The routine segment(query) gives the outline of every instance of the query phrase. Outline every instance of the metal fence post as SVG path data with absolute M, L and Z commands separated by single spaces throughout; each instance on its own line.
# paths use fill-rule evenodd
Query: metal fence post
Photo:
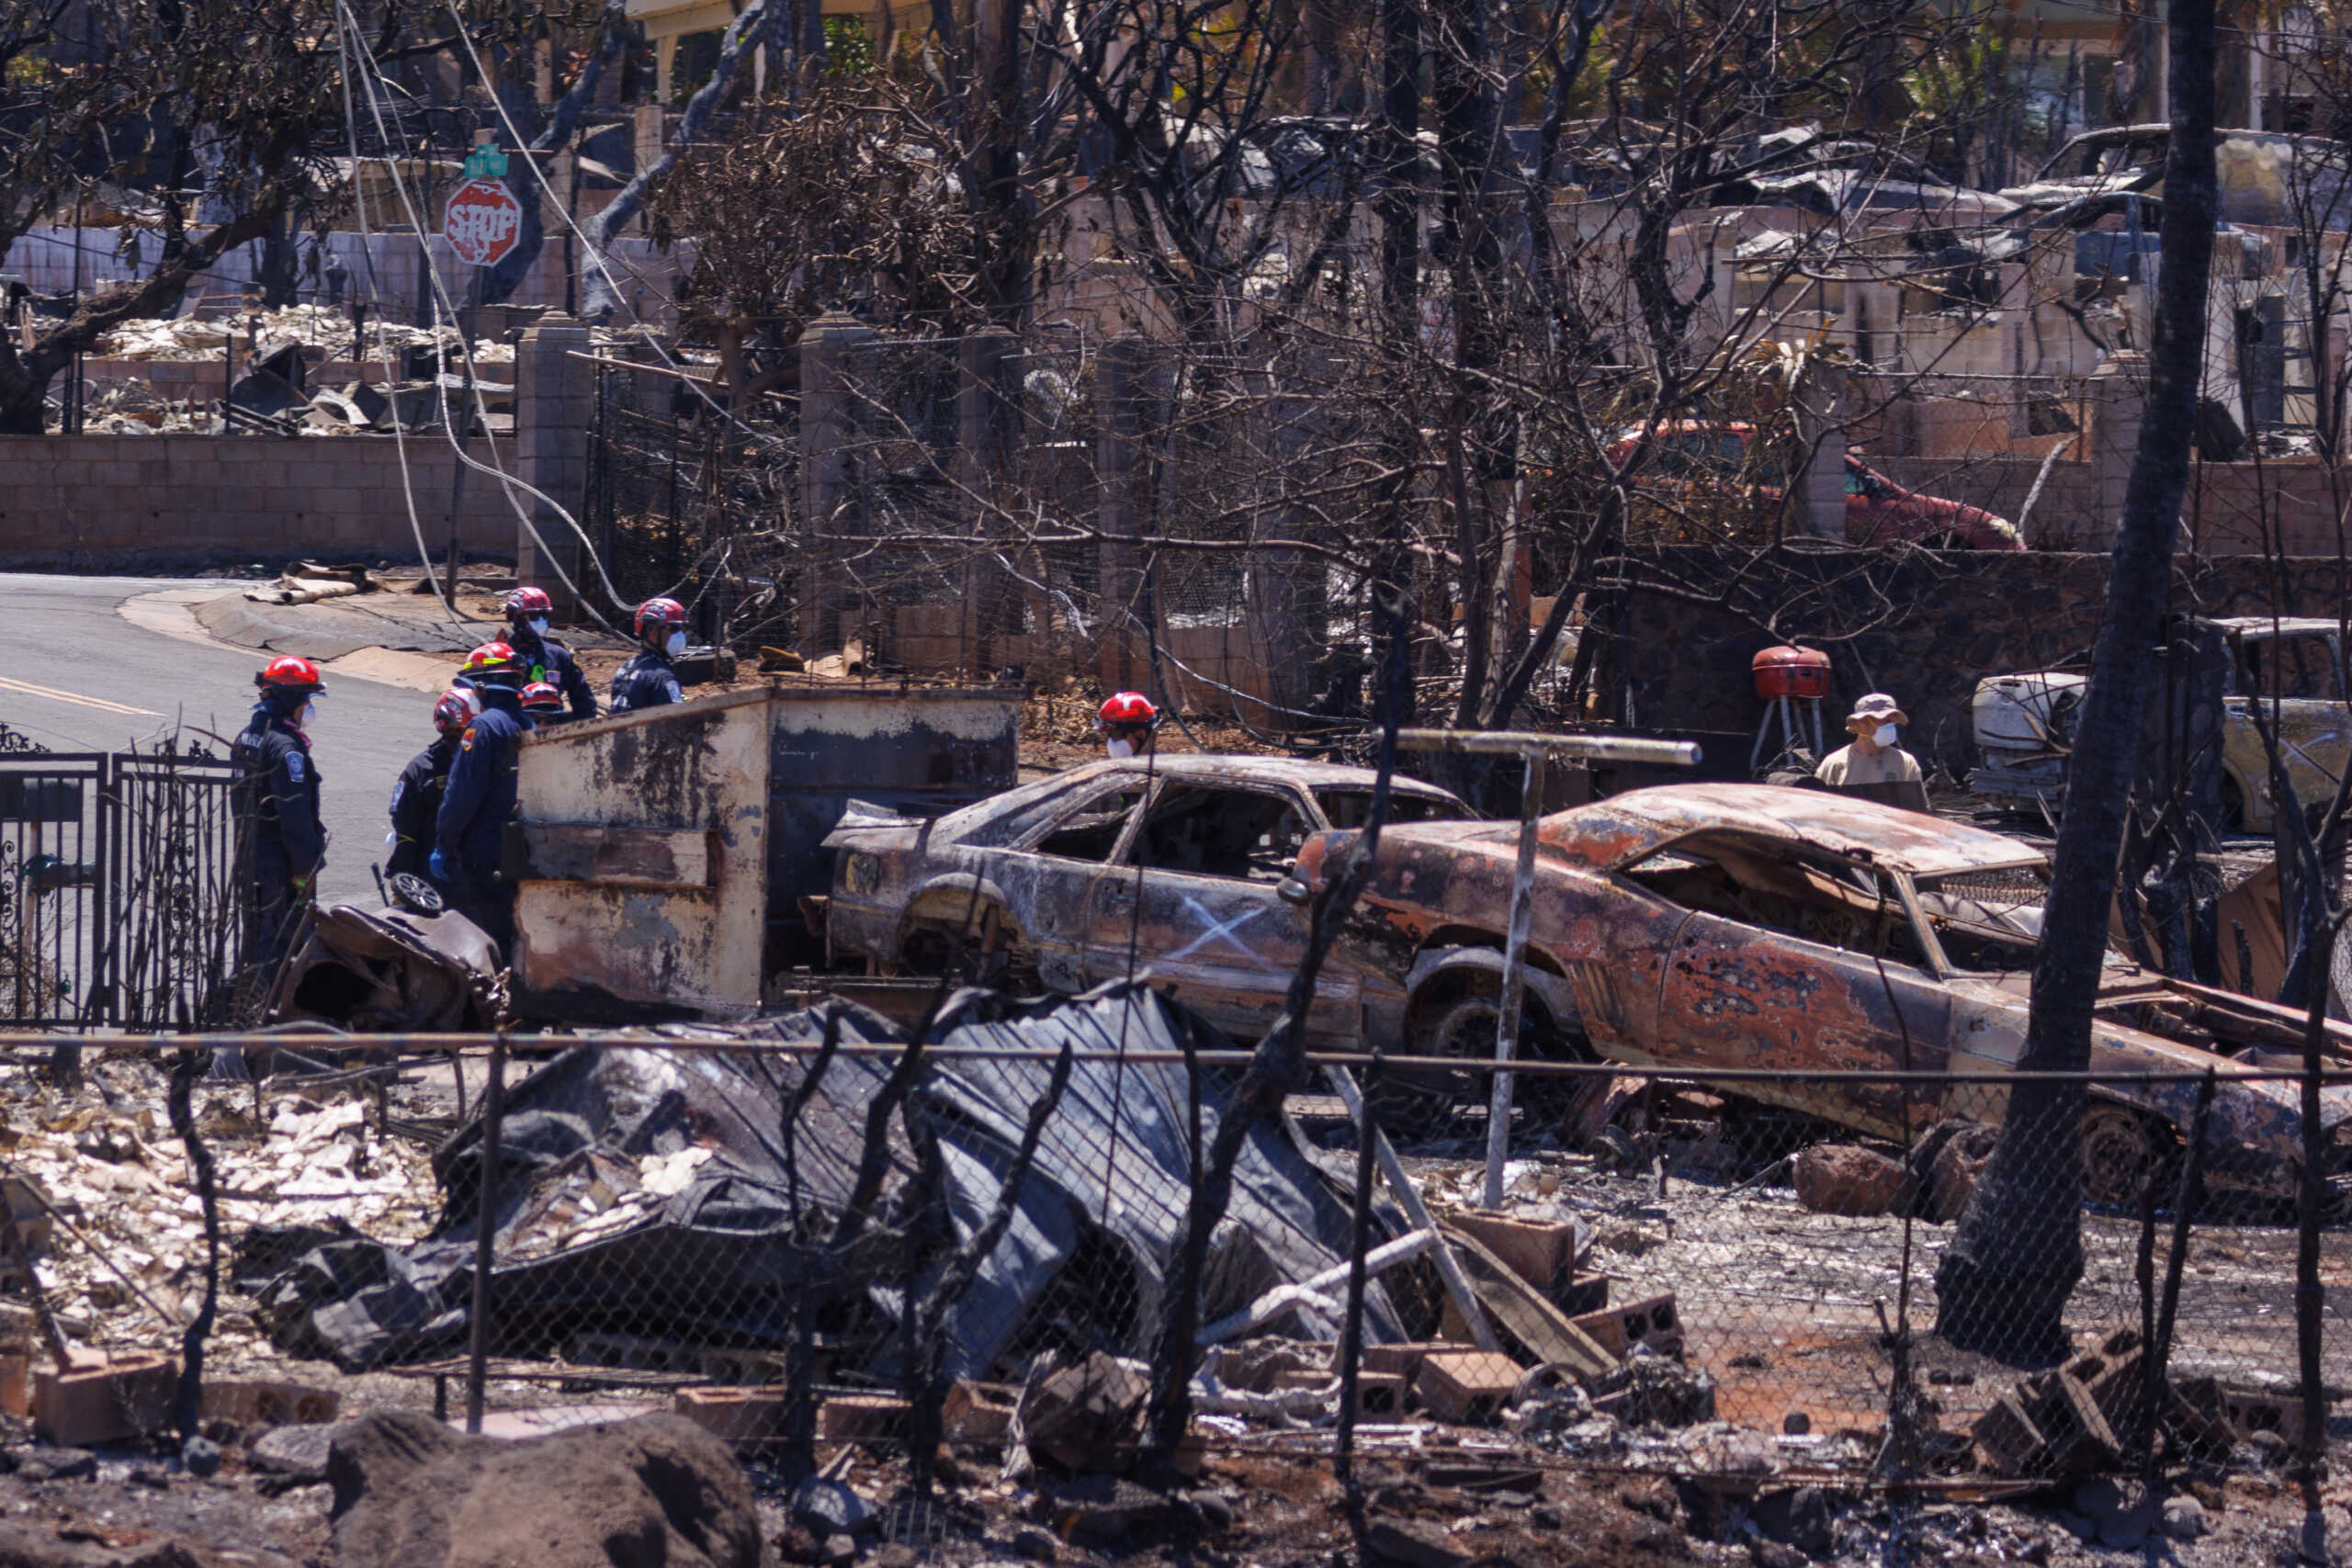
M 477 1196 L 477 1237 L 469 1327 L 470 1346 L 467 1389 L 467 1432 L 476 1435 L 481 1430 L 491 1327 L 491 1271 L 493 1259 L 503 1111 L 506 1036 L 501 1032 L 492 1043 L 484 1103 L 483 1128 L 480 1148 L 481 1170 Z
M 1487 1209 L 1500 1208 L 1503 1195 L 1503 1168 L 1508 1149 L 1514 1077 L 1506 1066 L 1512 1058 L 1522 1016 L 1526 946 L 1532 913 L 1532 894 L 1537 825 L 1542 810 L 1545 779 L 1544 753 L 1532 749 L 1525 754 L 1521 824 L 1509 919 L 1495 1055 L 1498 1066 L 1491 1086 L 1483 1202 Z
M 1358 1143 L 1349 1248 L 1350 1272 L 1339 1357 L 1340 1393 L 1334 1451 L 1334 1478 L 1353 1492 L 1352 1450 L 1358 1406 L 1358 1386 L 1363 1341 L 1363 1316 L 1367 1273 L 1366 1255 L 1369 1245 L 1371 1199 L 1377 1138 L 1369 1111 L 1369 1100 L 1359 1100 Z M 1381 1064 L 1376 1053 L 1364 1076 L 1367 1090 L 1377 1090 Z

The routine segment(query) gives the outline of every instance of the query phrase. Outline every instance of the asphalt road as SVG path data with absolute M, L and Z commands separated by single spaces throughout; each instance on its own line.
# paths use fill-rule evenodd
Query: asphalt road
M 113 750 L 181 728 L 229 739 L 243 727 L 251 707 L 252 678 L 268 656 L 178 637 L 132 624 L 117 612 L 123 602 L 157 590 L 192 587 L 188 581 L 0 573 L 0 724 L 53 750 Z M 330 844 L 319 891 L 326 898 L 374 897 L 371 864 L 383 859 L 389 794 L 402 766 L 431 739 L 431 694 L 331 672 L 312 733 Z

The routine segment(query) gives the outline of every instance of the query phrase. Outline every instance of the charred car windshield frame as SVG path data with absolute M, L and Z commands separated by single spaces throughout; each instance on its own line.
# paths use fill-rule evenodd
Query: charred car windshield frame
M 1962 976 L 2009 974 L 2030 970 L 2038 946 L 2040 898 L 2007 904 L 1953 890 L 1993 877 L 2028 880 L 2047 888 L 2047 861 L 2041 859 L 1941 873 L 1919 879 L 1865 856 L 1844 854 L 1813 844 L 1750 835 L 1733 829 L 1703 829 L 1677 837 L 1611 868 L 1611 874 L 1677 906 L 1791 938 L 1911 964 L 1941 980 Z M 1905 952 L 1892 929 L 1883 929 L 1875 944 L 1839 939 L 1867 932 L 1840 933 L 1808 926 L 1804 920 L 1775 920 L 1745 901 L 1754 897 L 1788 897 L 1790 889 L 1775 889 L 1752 871 L 1765 863 L 1775 863 L 1786 881 L 1804 882 L 1845 908 L 1813 911 L 1824 917 L 1904 914 L 1912 952 Z M 1718 870 L 1731 886 L 1733 903 L 1694 899 L 1657 879 L 1660 874 L 1686 876 Z M 2030 921 L 2018 914 L 2029 908 L 2035 913 Z

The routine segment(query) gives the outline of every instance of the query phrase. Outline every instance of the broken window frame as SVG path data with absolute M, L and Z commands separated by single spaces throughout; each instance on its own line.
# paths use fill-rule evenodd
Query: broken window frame
M 1121 855 L 1165 781 L 1149 781 L 1131 772 L 1118 772 L 1095 781 L 1100 787 L 1080 795 L 1063 808 L 1019 837 L 1010 847 L 1015 852 L 1032 853 L 1077 863 L 1110 866 L 1118 864 Z M 1130 790 L 1139 792 L 1138 799 L 1125 809 L 1125 819 L 1100 860 L 1058 852 L 1045 847 L 1049 840 L 1070 829 L 1071 824 L 1099 805 Z
M 1608 869 L 1611 876 L 1625 886 L 1678 908 L 1736 921 L 1770 936 L 1906 965 L 1938 981 L 1948 981 L 1959 973 L 1947 954 L 1909 874 L 1866 856 L 1842 854 L 1810 842 L 1741 832 L 1737 829 L 1710 828 L 1678 835 Z M 1634 878 L 1636 869 L 1665 855 L 1721 864 L 1719 857 L 1696 844 L 1720 840 L 1757 859 L 1781 859 L 1801 871 L 1815 870 L 1804 862 L 1826 863 L 1883 883 L 1871 905 L 1852 904 L 1854 913 L 1893 914 L 1886 907 L 1889 892 L 1906 922 L 1925 963 L 1916 964 L 1903 955 L 1846 947 L 1757 920 L 1699 908 Z
M 1299 839 L 1300 845 L 1330 828 L 1317 801 L 1286 784 L 1255 782 L 1238 784 L 1223 780 L 1212 782 L 1164 778 L 1158 779 L 1145 799 L 1133 813 L 1107 864 L 1129 872 L 1139 870 L 1147 875 L 1195 876 L 1224 882 L 1272 887 L 1275 883 L 1250 875 L 1233 876 L 1224 873 L 1162 865 L 1138 865 L 1134 858 L 1141 835 L 1171 791 L 1250 795 L 1279 798 L 1302 818 L 1306 828 Z

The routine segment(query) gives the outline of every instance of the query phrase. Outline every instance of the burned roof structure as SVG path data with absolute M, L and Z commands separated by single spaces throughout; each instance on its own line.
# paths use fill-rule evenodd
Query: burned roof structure
M 1222 1048 L 1222 1039 L 1141 985 L 1119 985 L 1080 998 L 1012 1009 L 981 992 L 965 992 L 945 1010 L 888 1138 L 881 1191 L 855 1226 L 845 1226 L 875 1106 L 897 1057 L 854 1051 L 903 1038 L 881 1017 L 846 1003 L 734 1026 L 672 1025 L 625 1049 L 607 1037 L 548 1061 L 508 1095 L 501 1145 L 491 1303 L 501 1354 L 543 1355 L 598 1334 L 753 1349 L 787 1344 L 796 1296 L 809 1288 L 831 1367 L 887 1376 L 900 1354 L 907 1285 L 928 1297 L 954 1250 L 979 1234 L 998 1207 L 1032 1110 L 1046 1094 L 1057 1052 L 1071 1054 L 1069 1076 L 1000 1238 L 942 1322 L 949 1376 L 989 1376 L 1049 1349 L 1147 1353 L 1159 1334 L 1191 1200 L 1195 1128 L 1203 1149 L 1216 1134 L 1222 1086 L 1193 1083 L 1182 1063 L 1184 1047 Z M 451 1352 L 467 1336 L 483 1151 L 479 1120 L 453 1134 L 432 1161 L 445 1205 L 432 1234 L 412 1247 L 392 1247 L 353 1235 L 311 1249 L 268 1286 L 264 1297 L 279 1347 L 356 1369 Z M 1272 1286 L 1306 1280 L 1344 1263 L 1348 1213 L 1279 1123 L 1261 1122 L 1243 1144 L 1227 1213 L 1203 1272 L 1202 1322 L 1249 1305 Z M 1309 1297 L 1284 1317 L 1295 1337 L 1334 1340 L 1339 1325 Z M 809 1082 L 811 1055 L 773 1047 L 826 1037 L 843 1046 Z M 1367 1334 L 1396 1338 L 1396 1315 L 1375 1282 Z

